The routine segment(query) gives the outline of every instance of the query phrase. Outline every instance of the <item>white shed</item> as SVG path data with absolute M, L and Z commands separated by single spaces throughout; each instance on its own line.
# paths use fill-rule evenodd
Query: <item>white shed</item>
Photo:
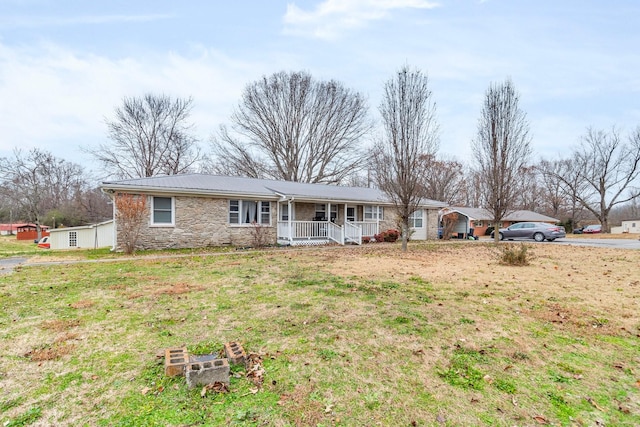
M 611 232 L 612 234 L 616 234 L 627 233 L 636 234 L 640 233 L 640 219 L 635 220 L 626 220 L 622 221 L 621 226 L 617 227 L 612 227 Z
M 113 246 L 114 239 L 113 232 L 114 223 L 112 219 L 101 223 L 84 226 L 54 229 L 50 230 L 50 236 L 49 240 L 51 249 L 72 249 L 76 248 L 91 249 Z

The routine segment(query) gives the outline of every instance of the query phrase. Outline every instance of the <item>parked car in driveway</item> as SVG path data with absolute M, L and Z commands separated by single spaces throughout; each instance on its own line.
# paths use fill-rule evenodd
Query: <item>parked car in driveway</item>
M 552 241 L 558 238 L 562 238 L 566 237 L 566 233 L 563 227 L 546 223 L 534 222 L 521 222 L 512 225 L 506 228 L 499 229 L 499 236 L 500 240 L 509 239 L 507 240 L 522 239 L 532 239 L 538 242 L 541 242 L 545 240 Z M 492 232 L 491 237 L 495 236 Z
M 583 234 L 590 234 L 601 233 L 602 229 L 601 225 L 597 224 L 598 225 L 590 225 L 584 228 L 582 231 Z

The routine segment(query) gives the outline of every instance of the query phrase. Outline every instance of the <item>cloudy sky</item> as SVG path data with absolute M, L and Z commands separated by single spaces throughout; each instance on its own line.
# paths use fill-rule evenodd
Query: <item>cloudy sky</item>
M 489 84 L 511 78 L 521 95 L 521 105 L 530 120 L 536 157 L 565 156 L 589 126 L 608 129 L 615 125 L 624 133 L 640 125 L 640 27 L 640 0 L 560 0 L 268 0 L 207 1 L 129 0 L 94 1 L 78 0 L 0 0 L 0 156 L 9 156 L 15 148 L 41 147 L 63 158 L 92 167 L 90 159 L 79 149 L 106 142 L 105 118 L 110 118 L 124 96 L 137 96 L 149 92 L 194 98 L 193 123 L 204 148 L 220 124 L 226 123 L 246 84 L 277 71 L 307 70 L 317 79 L 335 79 L 368 96 L 372 118 L 379 122 L 378 107 L 384 82 L 405 63 L 428 73 L 437 106 L 441 133 L 441 152 L 469 162 L 469 143 L 474 136 L 484 94 Z

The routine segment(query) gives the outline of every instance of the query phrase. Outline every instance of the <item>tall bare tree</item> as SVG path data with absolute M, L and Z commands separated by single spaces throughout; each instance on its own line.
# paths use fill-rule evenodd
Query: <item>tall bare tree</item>
M 575 193 L 577 201 L 597 218 L 606 232 L 610 231 L 609 215 L 613 207 L 632 201 L 640 197 L 640 183 L 638 179 L 640 175 L 640 126 L 629 135 L 627 144 L 623 141 L 618 130 L 614 129 L 610 132 L 589 128 L 578 147 L 573 151 L 572 160 L 572 168 L 557 174 L 567 188 Z
M 376 144 L 373 154 L 377 186 L 392 200 L 398 215 L 402 230 L 402 250 L 406 252 L 409 233 L 409 223 L 410 215 L 415 212 L 421 202 L 426 196 L 424 181 L 424 172 L 438 147 L 438 127 L 435 116 L 436 108 L 432 93 L 428 85 L 428 76 L 420 71 L 404 66 L 385 84 L 383 99 L 379 107 L 384 129 L 384 138 Z
M 507 79 L 504 83 L 491 83 L 486 93 L 476 136 L 471 145 L 475 161 L 474 165 L 480 179 L 479 193 L 483 207 L 492 214 L 495 228 L 509 212 L 515 209 L 518 197 L 518 189 L 519 173 L 527 164 L 531 152 L 529 130 L 529 124 L 524 111 L 520 108 L 519 103 L 520 98 L 511 80 Z M 495 241 L 499 241 L 499 234 L 495 232 Z
M 142 97 L 124 97 L 122 107 L 116 107 L 114 119 L 106 121 L 110 143 L 101 144 L 98 148 L 87 150 L 101 165 L 107 175 L 122 179 L 188 173 L 201 158 L 201 153 L 195 138 L 191 133 L 193 125 L 188 122 L 193 104 L 192 98 L 181 98 L 173 99 L 166 95 L 147 94 Z
M 585 182 L 581 177 L 580 169 L 573 159 L 564 159 L 552 161 L 543 159 L 536 167 L 540 171 L 542 184 L 545 191 L 545 201 L 548 205 L 548 214 L 557 217 L 564 213 L 569 220 L 574 229 L 582 218 L 584 209 L 578 198 L 578 194 L 583 194 L 586 189 Z
M 20 150 L 14 150 L 14 158 L 0 158 L 0 195 L 4 200 L 9 202 L 13 214 L 36 224 L 39 236 L 41 231 L 40 226 L 45 223 L 47 212 L 56 209 L 61 209 L 72 207 L 77 198 L 86 188 L 86 181 L 82 167 L 78 165 L 56 157 L 45 150 L 33 149 L 26 153 Z
M 459 205 L 464 204 L 465 199 L 464 195 L 467 183 L 465 177 L 465 169 L 462 163 L 454 159 L 448 158 L 439 158 L 433 155 L 428 155 L 425 159 L 425 164 L 426 168 L 423 172 L 425 189 L 425 194 L 427 198 L 444 202 L 450 205 Z
M 236 110 L 231 117 L 231 130 L 223 125 L 211 144 L 216 159 L 210 169 L 217 173 L 315 183 L 339 183 L 361 165 L 360 141 L 371 127 L 367 117 L 367 106 L 364 96 L 346 88 L 337 81 L 316 81 L 306 72 L 288 72 L 283 71 L 261 79 L 248 85 Z

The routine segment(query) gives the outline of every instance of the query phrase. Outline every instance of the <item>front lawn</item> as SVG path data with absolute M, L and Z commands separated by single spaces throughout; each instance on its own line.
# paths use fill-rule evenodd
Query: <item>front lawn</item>
M 640 283 L 640 252 L 554 245 L 532 245 L 529 251 L 534 257 L 529 266 L 513 267 L 499 264 L 494 244 L 462 242 L 412 245 L 406 255 L 393 245 L 195 255 L 156 259 L 139 254 L 138 259 L 107 262 L 24 267 L 0 278 L 0 425 L 70 425 L 137 426 L 170 425 L 323 426 L 594 425 L 640 425 Z M 183 377 L 167 378 L 157 354 L 166 348 L 185 345 L 194 355 L 220 350 L 227 341 L 236 341 L 262 358 L 265 374 L 261 387 L 245 377 L 243 368 L 234 368 L 229 393 L 221 394 L 188 388 Z

